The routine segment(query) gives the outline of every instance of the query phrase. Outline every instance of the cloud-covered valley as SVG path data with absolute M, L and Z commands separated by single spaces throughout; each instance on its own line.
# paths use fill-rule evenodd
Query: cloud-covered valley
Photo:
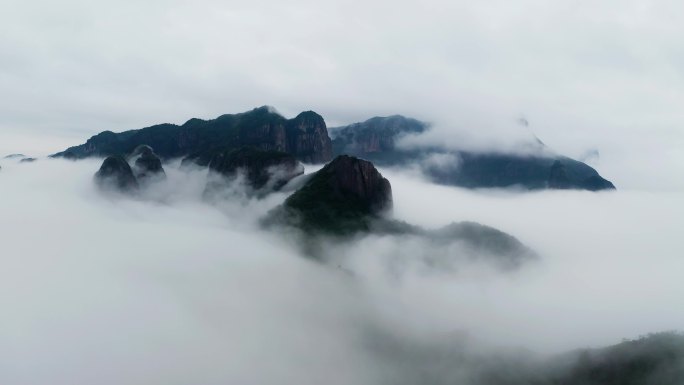
M 503 190 L 475 191 L 432 185 L 407 172 L 381 170 L 393 185 L 395 218 L 434 229 L 454 221 L 472 220 L 507 231 L 538 252 L 539 258 L 513 271 L 503 271 L 479 260 L 457 259 L 457 268 L 443 270 L 425 264 L 418 256 L 426 247 L 417 240 L 373 235 L 348 244 L 329 244 L 327 264 L 305 257 L 292 236 L 258 228 L 258 220 L 287 196 L 282 192 L 260 199 L 233 199 L 210 204 L 201 200 L 206 177 L 203 171 L 181 170 L 177 164 L 166 165 L 168 179 L 134 198 L 100 193 L 91 179 L 99 164 L 98 160 L 71 161 L 42 159 L 29 165 L 3 159 L 0 174 L 0 210 L 2 214 L 0 272 L 0 382 L 13 384 L 74 383 L 128 384 L 219 383 L 275 384 L 328 382 L 338 384 L 411 383 L 417 373 L 429 371 L 435 384 L 458 378 L 467 381 L 475 365 L 456 365 L 434 371 L 434 354 L 444 359 L 443 346 L 487 357 L 521 349 L 543 356 L 583 347 L 604 346 L 647 333 L 681 328 L 684 323 L 684 286 L 681 282 L 683 240 L 679 234 L 684 216 L 682 193 L 544 191 L 522 194 Z M 415 366 L 402 378 L 408 361 Z

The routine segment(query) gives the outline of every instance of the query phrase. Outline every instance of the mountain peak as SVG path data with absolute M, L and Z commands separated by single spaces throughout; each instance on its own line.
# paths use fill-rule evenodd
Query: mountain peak
M 285 200 L 287 201 L 272 213 L 270 220 L 300 228 L 308 232 L 320 232 L 340 235 L 369 230 L 372 220 L 379 218 L 392 209 L 392 192 L 390 182 L 380 174 L 371 162 L 342 154 L 316 173 L 298 190 Z

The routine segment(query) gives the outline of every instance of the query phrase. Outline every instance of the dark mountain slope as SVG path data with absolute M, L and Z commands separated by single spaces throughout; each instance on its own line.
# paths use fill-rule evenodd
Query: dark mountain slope
M 121 156 L 109 156 L 104 160 L 102 165 L 95 175 L 94 178 L 100 188 L 117 190 L 123 192 L 129 192 L 137 190 L 139 186 L 138 182 L 125 158 Z
M 464 151 L 452 151 L 434 148 L 429 148 L 418 150 L 404 150 L 396 147 L 396 141 L 405 135 L 419 134 L 428 129 L 428 125 L 416 120 L 396 115 L 388 118 L 376 117 L 363 122 L 331 129 L 333 137 L 333 147 L 335 155 L 348 154 L 370 160 L 381 166 L 416 164 L 422 165 L 422 171 L 436 183 L 472 188 L 495 188 L 519 186 L 529 189 L 582 189 L 594 191 L 614 188 L 613 184 L 603 178 L 591 167 L 583 163 L 566 157 L 554 155 L 524 155 L 500 153 L 480 153 Z M 448 163 L 437 165 L 424 161 L 434 155 L 448 156 Z
M 271 213 L 271 219 L 279 223 L 295 226 L 307 232 L 324 233 L 336 235 L 352 234 L 361 231 L 370 231 L 370 221 L 378 218 L 392 207 L 391 185 L 370 162 L 349 156 L 339 156 L 313 175 L 304 186 L 287 198 L 283 205 Z
M 145 144 L 153 147 L 159 156 L 164 159 L 189 156 L 206 165 L 217 152 L 246 146 L 250 146 L 263 150 L 286 152 L 305 162 L 322 163 L 330 160 L 332 156 L 331 143 L 323 117 L 311 111 L 304 112 L 289 120 L 276 113 L 269 107 L 264 106 L 244 113 L 224 115 L 212 120 L 191 119 L 181 126 L 170 124 L 161 124 L 141 129 L 116 133 L 106 131 L 92 137 L 84 144 L 70 148 L 52 156 L 76 159 L 131 153 L 137 146 Z
M 313 175 L 280 206 L 270 212 L 263 222 L 267 226 L 279 225 L 301 230 L 306 236 L 300 239 L 306 253 L 318 259 L 324 259 L 327 239 L 335 239 L 342 242 L 353 240 L 367 235 L 394 236 L 399 240 L 408 238 L 419 239 L 425 242 L 424 246 L 429 249 L 425 258 L 432 265 L 446 267 L 467 257 L 491 260 L 504 269 L 515 269 L 526 261 L 537 257 L 535 253 L 512 236 L 490 227 L 470 222 L 453 223 L 440 229 L 430 230 L 390 218 L 393 201 L 390 182 L 380 174 L 371 162 L 353 157 L 341 155 Z M 415 259 L 424 258 L 416 254 Z

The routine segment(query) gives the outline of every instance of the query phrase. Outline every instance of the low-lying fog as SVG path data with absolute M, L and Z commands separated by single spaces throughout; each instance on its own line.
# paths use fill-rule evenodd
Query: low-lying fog
M 405 363 L 375 344 L 384 337 L 407 349 L 467 340 L 469 349 L 499 351 L 525 349 L 545 355 L 582 347 L 607 345 L 650 332 L 679 329 L 684 325 L 684 236 L 684 194 L 621 191 L 602 193 L 559 191 L 524 193 L 497 191 L 470 191 L 428 184 L 407 172 L 381 170 L 392 183 L 396 218 L 427 227 L 440 227 L 452 221 L 472 220 L 507 231 L 538 252 L 541 258 L 507 273 L 478 262 L 466 263 L 455 271 L 440 271 L 410 259 L 422 245 L 394 238 L 370 237 L 346 246 L 329 246 L 336 263 L 325 265 L 303 257 L 290 236 L 258 230 L 257 219 L 284 200 L 285 194 L 275 194 L 261 201 L 237 198 L 215 206 L 202 202 L 203 172 L 184 172 L 167 164 L 168 181 L 137 198 L 103 195 L 91 181 L 101 160 L 74 162 L 42 159 L 30 165 L 7 160 L 0 163 L 0 384 L 267 384 L 322 383 L 345 384 L 397 383 L 396 374 Z

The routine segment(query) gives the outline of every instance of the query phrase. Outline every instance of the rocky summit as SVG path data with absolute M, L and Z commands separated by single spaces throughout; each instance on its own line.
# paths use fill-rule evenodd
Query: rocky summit
M 399 237 L 403 240 L 411 238 L 424 241 L 425 255 L 416 257 L 425 259 L 431 266 L 450 266 L 465 257 L 483 259 L 503 269 L 515 269 L 527 261 L 536 258 L 536 254 L 513 236 L 490 227 L 471 222 L 454 223 L 436 230 L 430 230 L 394 219 L 389 214 L 393 204 L 392 192 L 390 182 L 384 178 L 371 162 L 354 157 L 343 155 L 336 158 L 322 169 L 311 176 L 305 184 L 284 201 L 283 205 L 271 211 L 263 222 L 268 226 L 283 225 L 301 230 L 307 235 L 321 235 L 332 236 L 341 240 L 348 239 L 352 236 L 374 235 Z M 325 259 L 325 243 L 314 237 L 304 237 L 304 252 L 317 259 Z
M 102 188 L 116 190 L 122 192 L 129 192 L 138 189 L 139 185 L 137 180 L 134 175 L 132 169 L 123 156 L 109 156 L 104 161 L 100 168 L 95 175 L 95 182 Z
M 244 113 L 223 115 L 213 120 L 191 119 L 182 125 L 163 124 L 117 133 L 106 131 L 92 137 L 84 144 L 72 147 L 52 156 L 75 159 L 131 153 L 139 145 L 150 145 L 162 159 L 185 158 L 195 163 L 206 166 L 217 153 L 246 146 L 251 146 L 263 150 L 285 152 L 304 162 L 311 163 L 323 163 L 332 159 L 332 147 L 325 122 L 321 116 L 312 111 L 303 112 L 292 119 L 286 119 L 267 105 Z
M 159 157 L 149 145 L 139 145 L 128 157 L 129 162 L 133 162 L 133 167 L 134 175 L 140 180 L 162 179 L 166 177 L 166 174 L 163 168 L 161 159 Z
M 349 156 L 339 156 L 317 172 L 299 189 L 285 200 L 284 204 L 272 211 L 266 221 L 268 223 L 280 223 L 294 226 L 308 232 L 317 232 L 338 235 L 346 235 L 361 231 L 369 231 L 373 220 L 378 219 L 392 208 L 392 194 L 390 182 L 380 174 L 371 162 Z

